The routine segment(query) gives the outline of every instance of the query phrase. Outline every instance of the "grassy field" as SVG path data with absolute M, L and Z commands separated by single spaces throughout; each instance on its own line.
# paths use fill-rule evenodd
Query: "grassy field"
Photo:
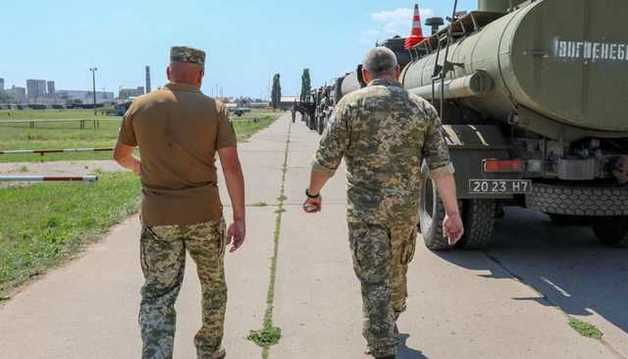
M 0 111 L 0 150 L 37 149 L 52 149 L 98 147 L 112 147 L 116 141 L 121 118 L 117 117 L 94 116 L 92 111 L 78 110 L 48 110 L 46 111 Z M 254 133 L 268 126 L 278 117 L 279 113 L 257 110 L 240 117 L 231 116 L 240 141 L 245 141 Z M 52 154 L 43 156 L 32 154 L 6 155 L 0 155 L 0 162 L 29 162 L 71 160 L 98 160 L 111 158 L 111 153 L 107 152 L 93 153 L 84 153 Z M 35 128 L 29 128 L 29 123 L 9 123 L 9 121 L 32 121 L 40 120 L 45 122 L 36 123 Z M 104 119 L 100 123 L 100 128 L 91 128 L 93 119 Z M 89 120 L 84 129 L 79 128 L 82 119 Z
M 98 183 L 90 185 L 79 183 L 48 183 L 0 189 L 0 212 L 2 216 L 0 223 L 0 302 L 9 290 L 61 262 L 70 255 L 77 252 L 82 246 L 137 209 L 139 194 L 139 181 L 130 173 L 102 174 Z M 37 124 L 35 128 L 29 128 L 27 124 L 7 124 L 2 116 L 8 111 L 0 111 L 0 150 L 25 149 L 46 149 L 92 147 L 112 147 L 116 140 L 120 121 L 103 121 L 98 129 L 90 128 L 80 129 L 78 122 L 69 121 L 54 123 Z M 239 139 L 244 141 L 256 132 L 268 126 L 278 117 L 279 113 L 256 111 L 241 117 L 233 117 L 233 122 Z M 36 155 L 0 155 L 0 162 L 31 162 L 38 161 L 110 159 L 111 153 L 76 153 L 47 155 L 43 157 Z M 12 113 L 11 118 L 20 120 L 43 119 L 49 120 L 92 119 L 88 111 L 24 111 Z
M 81 246 L 130 214 L 136 211 L 139 197 L 139 181 L 129 173 L 103 174 L 97 184 L 86 184 L 80 183 L 38 184 L 30 186 L 0 189 L 0 211 L 2 218 L 0 229 L 0 297 L 9 289 L 44 271 L 49 266 L 57 264 L 69 255 L 76 252 Z

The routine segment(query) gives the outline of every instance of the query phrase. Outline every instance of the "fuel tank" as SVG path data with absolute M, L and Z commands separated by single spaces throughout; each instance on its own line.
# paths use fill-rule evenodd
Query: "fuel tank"
M 544 121 L 552 122 L 556 125 L 603 132 L 628 132 L 628 32 L 622 20 L 628 18 L 628 0 L 539 0 L 524 2 L 519 9 L 500 17 L 474 32 L 461 37 L 449 46 L 449 62 L 454 63 L 454 70 L 449 72 L 446 79 L 448 84 L 462 86 L 488 78 L 492 80 L 490 86 L 480 86 L 482 91 L 454 87 L 445 92 L 445 98 L 454 98 L 492 119 L 507 120 L 521 109 L 535 114 Z M 406 89 L 431 97 L 432 77 L 437 56 L 435 52 L 409 64 L 402 73 L 402 83 Z M 488 0 L 485 5 L 499 8 L 499 0 Z M 442 65 L 445 51 L 441 49 L 439 64 Z

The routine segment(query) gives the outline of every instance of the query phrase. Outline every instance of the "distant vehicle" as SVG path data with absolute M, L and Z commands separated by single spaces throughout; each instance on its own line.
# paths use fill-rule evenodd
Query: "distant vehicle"
M 131 106 L 132 102 L 133 101 L 128 101 L 120 103 L 114 105 L 114 111 L 116 116 L 124 116 L 130 106 Z

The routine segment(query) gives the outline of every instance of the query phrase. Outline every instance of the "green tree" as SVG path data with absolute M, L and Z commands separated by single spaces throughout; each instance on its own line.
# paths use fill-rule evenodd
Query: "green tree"
M 303 70 L 302 79 L 302 85 L 300 99 L 301 102 L 305 102 L 310 93 L 311 89 L 311 83 L 310 72 L 307 68 Z
M 281 102 L 281 95 L 280 74 L 275 74 L 273 78 L 273 83 L 272 87 L 271 100 L 272 107 L 275 109 L 279 107 Z

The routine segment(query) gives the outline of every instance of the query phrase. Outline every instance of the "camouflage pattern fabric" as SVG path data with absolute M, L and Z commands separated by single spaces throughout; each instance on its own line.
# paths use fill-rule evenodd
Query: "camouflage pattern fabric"
M 407 282 L 406 277 L 408 266 L 413 257 L 417 234 L 415 225 L 396 226 L 392 228 L 385 225 L 349 222 L 349 239 L 353 257 L 354 270 L 361 283 L 364 319 L 363 334 L 368 344 L 368 353 L 377 356 L 393 355 L 398 342 L 398 332 L 395 323 L 400 314 L 405 311 L 407 294 Z
M 183 280 L 185 265 L 186 249 L 196 263 L 202 292 L 202 326 L 196 335 L 194 341 L 199 359 L 221 359 L 225 357 L 225 353 L 221 346 L 227 297 L 227 291 L 224 273 L 225 224 L 224 220 L 194 225 L 158 226 L 143 226 L 141 238 L 141 266 L 146 281 L 140 293 L 142 297 L 139 316 L 143 344 L 142 359 L 172 359 L 176 320 L 176 312 L 174 306 Z
M 453 174 L 448 149 L 442 131 L 441 123 L 435 108 L 426 101 L 404 90 L 399 83 L 375 80 L 367 87 L 349 94 L 340 101 L 322 138 L 313 166 L 314 170 L 333 175 L 344 157 L 347 165 L 348 195 L 348 221 L 376 223 L 405 222 L 406 218 L 416 216 L 420 191 L 421 165 L 424 158 L 429 168 L 431 177 Z
M 398 341 L 395 322 L 401 312 L 405 311 L 407 292 L 406 279 L 407 267 L 413 256 L 416 243 L 422 162 L 426 162 L 432 177 L 454 174 L 437 112 L 428 102 L 403 90 L 398 82 L 375 80 L 368 87 L 345 96 L 339 103 L 322 138 L 312 169 L 332 176 L 344 158 L 347 166 L 349 239 L 353 255 L 355 272 L 361 283 L 365 321 L 363 333 L 367 341 L 370 353 L 376 356 L 393 355 Z
M 191 63 L 199 65 L 204 67 L 206 55 L 204 51 L 198 49 L 187 47 L 181 46 L 171 47 L 170 54 L 170 62 L 178 62 Z

